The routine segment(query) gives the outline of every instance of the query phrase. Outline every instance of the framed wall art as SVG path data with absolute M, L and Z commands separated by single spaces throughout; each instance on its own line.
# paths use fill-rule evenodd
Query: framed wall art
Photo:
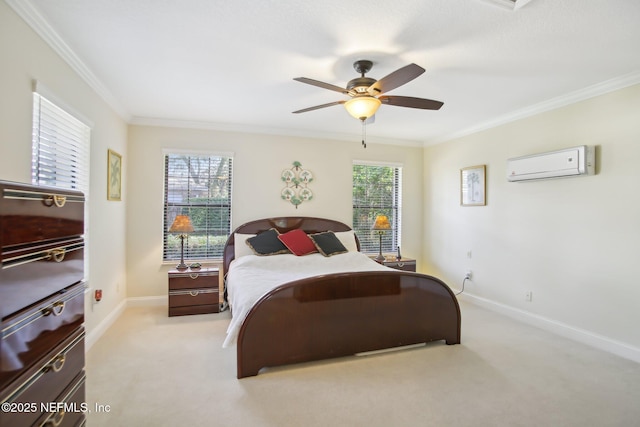
M 482 206 L 486 205 L 486 169 L 485 165 L 480 165 L 476 166 L 468 167 L 460 170 L 461 186 L 460 200 L 461 206 Z
M 108 165 L 107 188 L 107 199 L 113 201 L 121 201 L 122 173 L 122 156 L 109 148 L 108 151 Z

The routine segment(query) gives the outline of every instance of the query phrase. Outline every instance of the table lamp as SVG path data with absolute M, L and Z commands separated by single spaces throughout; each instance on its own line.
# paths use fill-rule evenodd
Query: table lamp
M 385 215 L 377 215 L 372 230 L 379 235 L 379 255 L 374 259 L 378 262 L 382 263 L 385 259 L 382 253 L 382 236 L 386 231 L 392 229 L 388 217 Z
M 188 215 L 177 215 L 174 220 L 168 232 L 175 233 L 180 233 L 179 236 L 181 240 L 181 258 L 180 262 L 176 267 L 177 270 L 185 270 L 189 267 L 184 263 L 184 240 L 187 236 L 186 233 L 194 232 L 194 228 Z

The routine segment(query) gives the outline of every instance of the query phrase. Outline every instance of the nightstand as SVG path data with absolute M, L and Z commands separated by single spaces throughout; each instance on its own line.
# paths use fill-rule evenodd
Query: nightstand
M 187 269 L 183 271 L 175 270 L 168 271 L 169 292 L 168 297 L 169 301 L 168 315 L 173 316 L 212 313 L 219 312 L 219 268 L 202 268 L 198 270 Z
M 416 260 L 414 259 L 404 258 L 404 257 L 399 260 L 394 257 L 388 257 L 381 263 L 385 266 L 399 270 L 407 271 L 416 272 Z

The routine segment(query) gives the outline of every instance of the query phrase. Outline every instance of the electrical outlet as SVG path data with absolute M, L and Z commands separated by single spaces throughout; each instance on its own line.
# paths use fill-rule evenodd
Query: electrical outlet
M 469 270 L 466 272 L 465 279 L 470 280 L 472 280 L 472 272 L 473 271 Z
M 527 291 L 525 295 L 525 300 L 529 302 L 533 301 L 532 300 L 532 291 Z

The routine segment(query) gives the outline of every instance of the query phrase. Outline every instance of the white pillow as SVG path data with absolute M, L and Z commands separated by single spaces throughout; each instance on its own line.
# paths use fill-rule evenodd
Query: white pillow
M 349 252 L 356 252 L 358 251 L 356 242 L 355 237 L 354 230 L 342 232 L 333 232 L 336 236 Z
M 254 255 L 254 253 L 250 246 L 246 244 L 246 240 L 256 236 L 256 234 L 246 234 L 234 233 L 234 241 L 235 245 L 234 256 L 235 259 L 248 255 Z

